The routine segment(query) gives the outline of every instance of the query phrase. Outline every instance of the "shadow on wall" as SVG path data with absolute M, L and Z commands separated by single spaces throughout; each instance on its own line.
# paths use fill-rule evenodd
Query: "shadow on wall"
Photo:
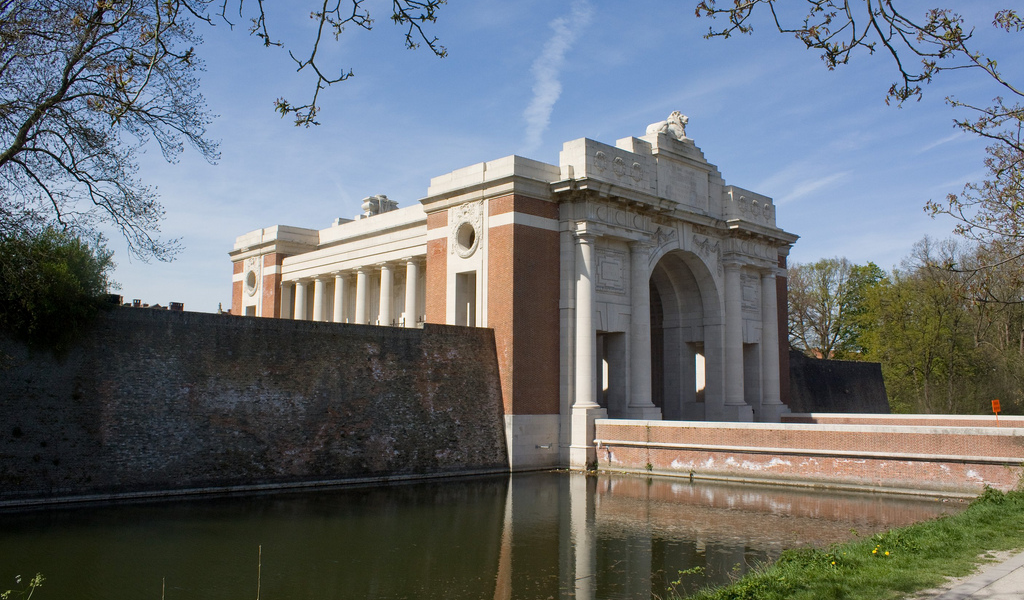
M 856 413 L 889 414 L 890 410 L 880 364 L 867 362 L 828 360 L 810 358 L 798 351 L 790 350 L 791 397 L 789 407 L 795 413 Z

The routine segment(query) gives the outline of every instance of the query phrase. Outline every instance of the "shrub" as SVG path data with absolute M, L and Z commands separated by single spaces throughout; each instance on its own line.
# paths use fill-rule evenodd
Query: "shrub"
M 26 233 L 0 238 L 0 330 L 33 346 L 60 350 L 65 348 L 89 325 L 104 302 L 104 295 L 110 287 L 109 273 L 113 267 L 112 254 L 100 243 L 90 244 L 66 232 L 49 228 L 32 234 Z

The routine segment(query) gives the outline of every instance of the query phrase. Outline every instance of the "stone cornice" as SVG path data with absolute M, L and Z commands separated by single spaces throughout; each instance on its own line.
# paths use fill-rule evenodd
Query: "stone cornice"
M 741 219 L 730 219 L 726 221 L 726 225 L 732 235 L 746 234 L 766 238 L 781 243 L 781 245 L 790 245 L 796 242 L 799 238 L 799 236 L 780 229 L 767 227 Z
M 427 213 L 432 213 L 470 202 L 486 200 L 515 194 L 542 200 L 552 200 L 549 183 L 513 174 L 498 178 L 475 183 L 426 197 L 419 200 Z

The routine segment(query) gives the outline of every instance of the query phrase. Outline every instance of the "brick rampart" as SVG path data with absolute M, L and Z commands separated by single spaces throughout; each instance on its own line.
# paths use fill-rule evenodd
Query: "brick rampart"
M 351 479 L 508 470 L 502 403 L 492 331 L 431 325 L 419 330 L 120 308 L 103 315 L 86 339 L 61 358 L 0 340 L 0 376 L 0 502 L 43 500 L 89 495 L 149 494 L 210 489 L 288 486 Z
M 596 427 L 599 469 L 684 475 L 694 477 L 761 480 L 840 487 L 862 487 L 895 490 L 916 490 L 955 494 L 977 494 L 986 485 L 1005 490 L 1015 487 L 1024 475 L 1024 428 L 909 426 L 905 425 L 791 424 L 663 422 L 599 420 Z

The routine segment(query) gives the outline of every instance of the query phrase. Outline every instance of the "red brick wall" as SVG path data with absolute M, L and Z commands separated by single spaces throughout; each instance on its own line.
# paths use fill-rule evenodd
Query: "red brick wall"
M 242 314 L 242 305 L 243 283 L 242 281 L 232 281 L 232 295 L 231 314 L 238 315 Z M 240 260 L 233 263 L 233 275 L 238 275 L 242 273 L 244 266 L 244 260 Z
M 260 316 L 274 318 L 280 317 L 281 311 L 281 294 L 280 296 L 282 276 L 280 271 L 280 267 L 285 257 L 282 254 L 272 253 L 264 256 L 264 264 L 263 262 L 264 274 L 262 284 L 261 312 Z M 268 272 L 274 267 L 277 267 L 277 273 L 272 273 Z
M 559 295 L 559 238 L 557 232 L 523 225 L 509 224 L 490 228 L 488 234 L 488 326 L 494 329 L 506 414 L 557 414 L 559 410 Z M 558 219 L 558 206 L 553 203 L 516 195 L 489 200 L 489 214 L 493 216 L 513 212 L 554 219 Z
M 503 196 L 505 197 L 490 199 L 489 204 L 489 214 L 493 216 L 510 212 L 515 212 L 553 219 L 559 219 L 559 212 L 558 205 L 552 202 L 516 195 Z
M 645 472 L 649 471 L 716 478 L 760 479 L 824 484 L 929 490 L 953 493 L 977 493 L 986 485 L 1006 490 L 1015 487 L 1024 472 L 1024 429 L 960 429 L 943 427 L 762 425 L 748 426 L 725 423 L 693 425 L 631 423 L 599 420 L 595 437 L 600 441 L 598 456 L 600 468 Z
M 446 320 L 447 270 L 447 241 L 445 236 L 437 239 L 431 239 L 427 241 L 426 275 L 426 312 L 425 319 L 427 323 L 445 324 Z M 447 227 L 447 211 L 440 211 L 427 215 L 427 226 L 428 232 Z
M 515 271 L 514 267 L 515 235 L 513 224 L 488 229 L 488 240 L 487 323 L 494 331 L 505 414 L 515 414 L 515 389 L 513 377 L 514 367 L 513 329 L 515 308 L 513 295 Z

